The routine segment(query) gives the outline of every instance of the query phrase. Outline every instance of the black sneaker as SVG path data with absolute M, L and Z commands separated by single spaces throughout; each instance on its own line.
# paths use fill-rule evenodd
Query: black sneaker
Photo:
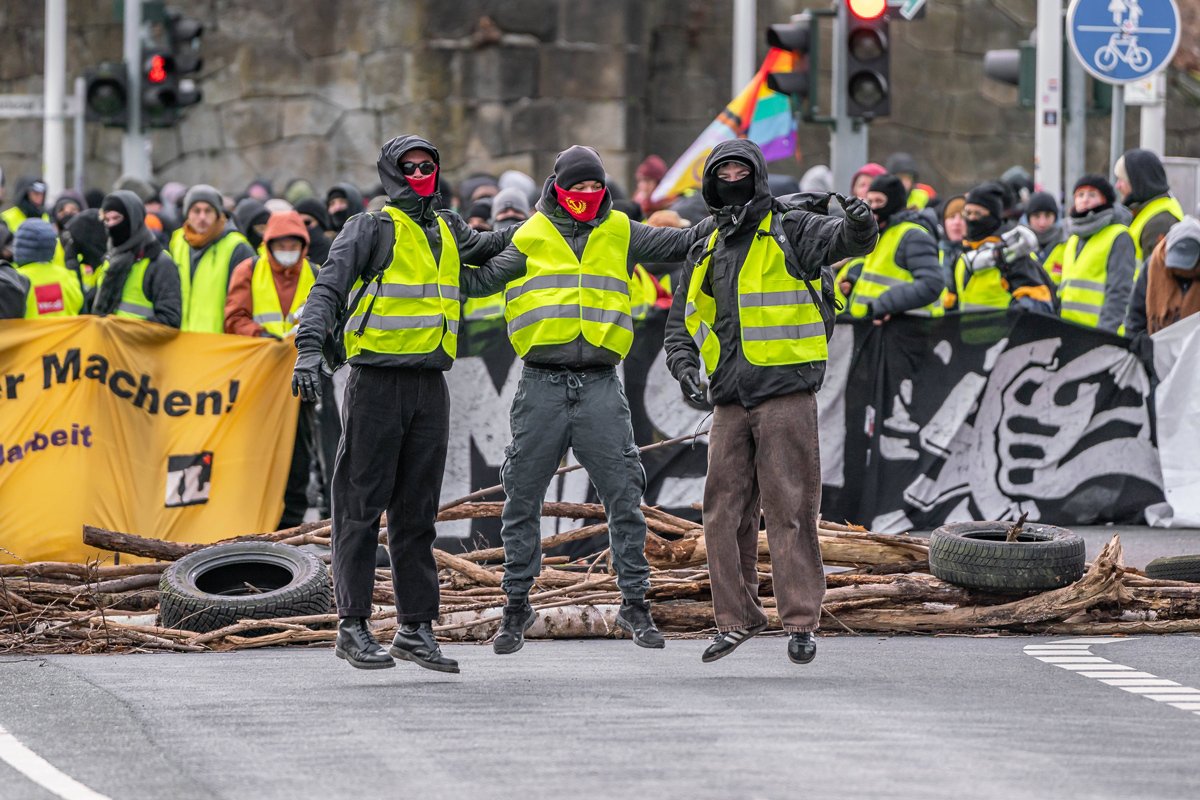
M 524 633 L 535 623 L 536 615 L 534 611 L 528 604 L 516 606 L 505 606 L 500 627 L 493 641 L 493 649 L 496 654 L 508 654 L 515 653 L 523 647 L 524 639 Z
M 719 633 L 715 636 L 713 642 L 702 654 L 702 661 L 709 664 L 731 653 L 744 642 L 766 629 L 768 623 L 764 622 L 747 628 L 741 628 Z
M 395 662 L 376 640 L 369 630 L 366 618 L 358 617 L 347 617 L 339 620 L 334 653 L 358 669 L 378 669 L 394 667 Z
M 635 644 L 641 647 L 656 649 L 661 649 L 665 647 L 665 639 L 657 628 L 651 616 L 649 603 L 645 601 L 636 601 L 624 600 L 616 617 L 616 624 L 630 634 Z
M 388 652 L 397 659 L 409 661 L 427 669 L 441 672 L 460 673 L 457 661 L 444 656 L 433 635 L 431 622 L 421 623 L 402 623 Z
M 788 645 L 788 656 L 793 663 L 806 664 L 814 660 L 817 646 L 815 635 L 811 632 L 790 634 Z

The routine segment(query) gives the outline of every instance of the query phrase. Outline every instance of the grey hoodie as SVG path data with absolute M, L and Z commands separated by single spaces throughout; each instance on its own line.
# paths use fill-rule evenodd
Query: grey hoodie
M 1107 254 L 1105 296 L 1097 329 L 1115 333 L 1125 323 L 1134 287 L 1136 262 L 1135 249 L 1132 237 L 1128 232 L 1123 232 L 1117 236 Z M 1116 206 L 1082 217 L 1067 217 L 1066 224 L 1068 236 L 1074 235 L 1079 236 L 1075 256 L 1079 255 L 1090 238 L 1113 223 L 1127 225 L 1130 220 L 1129 212 L 1123 207 Z

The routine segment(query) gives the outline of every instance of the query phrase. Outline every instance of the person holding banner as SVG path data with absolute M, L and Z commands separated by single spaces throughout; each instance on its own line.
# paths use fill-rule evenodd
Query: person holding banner
M 104 197 L 101 210 L 108 237 L 108 250 L 105 261 L 96 272 L 96 289 L 91 299 L 90 313 L 151 321 L 175 328 L 181 327 L 182 303 L 178 269 L 153 232 L 146 226 L 144 205 L 134 192 L 127 190 L 118 190 Z
M 687 397 L 700 400 L 707 394 L 700 378 L 701 362 L 709 378 L 707 393 L 714 406 L 703 508 L 717 636 L 701 657 L 705 663 L 718 660 L 767 627 L 767 617 L 758 598 L 757 553 L 761 514 L 765 513 L 773 566 L 774 590 L 792 662 L 805 664 L 814 658 L 825 580 L 816 530 L 822 489 L 815 394 L 823 381 L 833 320 L 832 272 L 826 265 L 872 252 L 878 230 L 870 207 L 862 199 L 837 197 L 845 212 L 844 218 L 827 214 L 830 195 L 804 209 L 791 207 L 771 197 L 763 153 L 752 141 L 738 140 L 716 145 L 704 166 L 702 192 L 714 219 L 699 226 L 707 240 L 695 248 L 677 286 L 667 325 L 665 360 Z
M 396 657 L 439 672 L 459 672 L 457 662 L 442 655 L 430 625 L 439 615 L 438 569 L 432 551 L 449 435 L 449 395 L 443 372 L 452 366 L 457 350 L 461 294 L 484 297 L 501 289 L 507 278 L 484 263 L 503 249 L 512 232 L 475 232 L 454 212 L 436 210 L 440 153 L 427 139 L 405 134 L 384 144 L 377 165 L 388 200 L 383 211 L 351 215 L 334 241 L 312 289 L 296 335 L 297 359 L 291 388 L 306 402 L 315 402 L 320 394 L 323 348 L 330 333 L 342 338 L 350 366 L 343 409 L 343 433 L 334 470 L 332 492 L 332 549 L 339 622 L 335 654 L 361 670 L 392 667 Z M 384 650 L 369 631 L 380 516 L 386 511 L 398 629 L 390 650 Z

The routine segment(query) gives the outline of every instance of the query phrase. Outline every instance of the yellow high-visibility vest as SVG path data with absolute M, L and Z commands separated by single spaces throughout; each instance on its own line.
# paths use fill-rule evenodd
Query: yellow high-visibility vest
M 306 258 L 300 262 L 300 272 L 294 296 L 288 314 L 283 313 L 268 257 L 264 255 L 258 259 L 253 270 L 251 280 L 252 314 L 253 320 L 271 334 L 282 337 L 292 330 L 298 322 L 297 313 L 304 305 L 315 282 L 314 271 Z
M 658 298 L 658 290 L 655 280 L 641 264 L 637 264 L 634 271 L 629 278 L 629 292 L 631 300 L 631 315 L 636 320 L 642 320 L 646 318 L 652 308 L 654 308 Z
M 1147 256 L 1142 252 L 1141 237 L 1144 229 L 1151 219 L 1163 212 L 1169 212 L 1177 221 L 1182 219 L 1184 215 L 1182 206 L 1176 198 L 1167 196 L 1154 199 L 1141 208 L 1128 228 L 1130 234 L 1133 238 L 1135 246 L 1135 254 L 1139 273 L 1141 262 Z
M 250 245 L 241 233 L 234 231 L 227 232 L 204 251 L 193 274 L 191 267 L 191 250 L 180 227 L 172 236 L 169 248 L 170 255 L 178 266 L 181 281 L 182 315 L 181 331 L 224 333 L 224 310 L 228 289 L 230 273 L 234 265 L 230 263 L 235 249 L 240 244 Z
M 880 237 L 874 250 L 866 257 L 860 276 L 853 288 L 849 306 L 851 315 L 860 318 L 868 316 L 868 303 L 878 298 L 891 288 L 913 283 L 913 274 L 896 263 L 896 253 L 904 235 L 911 230 L 924 230 L 920 225 L 910 222 L 903 222 L 887 228 Z M 916 316 L 939 317 L 944 315 L 944 305 L 940 298 L 934 302 L 922 308 L 904 312 Z
M 52 262 L 32 262 L 15 268 L 29 279 L 30 287 L 27 297 L 25 318 L 30 319 L 75 316 L 79 314 L 82 308 L 84 297 L 82 288 L 76 274 L 66 267 Z
M 123 286 L 121 298 L 113 316 L 147 320 L 154 315 L 153 303 L 144 293 L 144 278 L 150 262 L 148 258 L 143 258 L 133 264 Z M 107 276 L 110 263 L 106 260 L 95 273 L 97 292 Z
M 1112 223 L 1091 236 L 1079 250 L 1080 236 L 1072 235 L 1066 243 L 1063 262 L 1062 279 L 1059 290 L 1060 318 L 1093 328 L 1098 327 L 1105 298 L 1108 256 L 1117 238 L 1130 230 L 1126 226 Z
M 966 271 L 966 260 L 961 254 L 955 264 L 955 284 L 959 310 L 964 312 L 1006 310 L 1012 301 L 1012 295 L 1004 286 L 1000 269 L 993 268 L 972 274 L 968 279 Z

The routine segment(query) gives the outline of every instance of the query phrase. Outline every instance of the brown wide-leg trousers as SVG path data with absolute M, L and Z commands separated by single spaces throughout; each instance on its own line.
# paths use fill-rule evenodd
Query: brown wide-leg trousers
M 816 398 L 814 392 L 800 392 L 771 399 L 750 410 L 738 404 L 716 405 L 711 429 L 703 517 L 717 628 L 723 632 L 763 623 L 767 619 L 758 596 L 757 550 L 761 507 L 765 519 L 771 558 L 773 590 L 783 627 L 787 632 L 806 632 L 818 629 L 825 580 L 817 532 L 821 487 Z

